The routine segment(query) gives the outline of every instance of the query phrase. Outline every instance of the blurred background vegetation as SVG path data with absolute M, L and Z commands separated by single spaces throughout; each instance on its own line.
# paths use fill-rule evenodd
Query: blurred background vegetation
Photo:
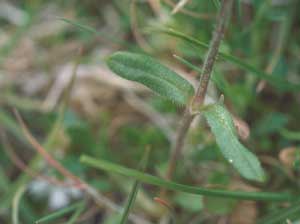
M 196 84 L 198 74 L 175 59 L 174 53 L 201 67 L 206 52 L 175 38 L 146 29 L 152 26 L 171 27 L 209 44 L 219 5 L 219 1 L 191 0 L 175 14 L 171 13 L 178 1 L 172 0 L 83 0 L 54 1 L 30 0 L 2 0 L 0 4 L 0 109 L 1 152 L 0 163 L 0 223 L 32 223 L 52 212 L 84 199 L 85 205 L 75 223 L 118 223 L 119 213 L 106 206 L 99 207 L 79 189 L 65 186 L 68 182 L 41 158 L 26 140 L 12 112 L 12 107 L 18 110 L 36 139 L 66 168 L 93 186 L 108 201 L 118 206 L 123 206 L 133 183 L 132 179 L 111 173 L 96 171 L 79 163 L 80 154 L 86 154 L 137 169 L 146 147 L 152 148 L 146 171 L 160 177 L 165 173 L 171 142 L 183 108 L 177 108 L 171 103 L 158 97 L 142 86 L 119 78 L 109 71 L 105 63 L 106 57 L 119 49 L 150 54 Z M 179 162 L 174 180 L 189 185 L 250 191 L 299 192 L 300 93 L 289 89 L 281 90 L 220 58 L 214 68 L 214 80 L 209 87 L 208 102 L 215 101 L 222 92 L 225 97 L 225 103 L 233 115 L 243 137 L 243 143 L 258 156 L 267 173 L 267 180 L 263 185 L 243 180 L 220 155 L 210 130 L 202 119 L 196 119 L 189 133 L 183 157 Z M 230 22 L 221 47 L 222 51 L 234 55 L 249 64 L 275 78 L 280 77 L 295 83 L 300 83 L 300 15 L 300 2 L 296 0 L 236 0 Z M 264 217 L 269 221 L 273 213 L 288 207 L 288 203 L 242 201 L 190 195 L 172 191 L 169 198 L 169 210 L 153 197 L 159 197 L 159 188 L 143 184 L 140 190 L 133 212 L 152 223 L 169 223 L 167 216 L 175 217 L 177 223 L 256 223 Z M 294 205 L 290 216 L 271 223 L 285 223 L 287 218 L 295 223 L 300 217 L 300 206 Z M 84 30 L 60 19 L 65 18 L 89 27 Z M 66 223 L 71 217 L 67 214 L 51 223 Z M 51 177 L 58 179 L 59 183 L 51 183 Z M 88 29 L 97 30 L 96 34 Z M 76 78 L 72 83 L 73 73 Z

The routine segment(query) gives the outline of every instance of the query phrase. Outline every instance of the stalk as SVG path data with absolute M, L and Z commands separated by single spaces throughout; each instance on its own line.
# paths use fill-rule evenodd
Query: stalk
M 166 179 L 171 180 L 174 173 L 176 166 L 176 164 L 182 153 L 183 148 L 186 137 L 191 124 L 199 109 L 202 105 L 204 101 L 207 91 L 207 89 L 211 75 L 215 61 L 219 51 L 219 47 L 221 42 L 223 38 L 226 27 L 227 22 L 229 19 L 231 13 L 232 5 L 233 0 L 223 0 L 221 6 L 216 22 L 216 26 L 214 31 L 205 60 L 201 74 L 200 78 L 200 82 L 195 94 L 192 100 L 191 104 L 186 106 L 185 111 L 176 135 L 175 144 L 172 146 L 170 158 L 168 163 L 168 167 L 166 175 Z

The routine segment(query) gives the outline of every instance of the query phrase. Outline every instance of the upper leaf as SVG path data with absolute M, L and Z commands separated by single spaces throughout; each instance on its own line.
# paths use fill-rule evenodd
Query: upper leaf
M 286 80 L 281 76 L 277 75 L 272 75 L 265 73 L 265 72 L 258 69 L 250 64 L 245 62 L 239 58 L 227 53 L 221 51 L 218 53 L 220 57 L 221 58 L 225 59 L 236 65 L 242 69 L 248 72 L 247 74 L 256 76 L 257 77 L 265 80 L 271 84 L 273 86 L 282 91 L 290 91 L 299 92 L 300 90 L 300 84 L 298 83 L 293 83 Z M 150 31 L 154 31 L 166 34 L 183 40 L 186 42 L 203 49 L 208 49 L 209 45 L 194 38 L 178 31 L 172 29 L 160 28 L 155 28 Z
M 186 104 L 194 94 L 194 89 L 192 85 L 186 80 L 174 72 L 151 57 L 145 55 L 125 52 L 117 52 L 108 58 L 108 65 L 112 71 L 123 78 L 141 83 L 160 95 L 180 105 Z
M 236 129 L 230 114 L 221 104 L 214 104 L 208 106 L 204 108 L 203 113 L 208 122 L 211 129 L 216 138 L 216 141 L 221 151 L 224 156 L 238 171 L 242 176 L 250 180 L 263 181 L 265 176 L 262 168 L 259 161 L 256 156 L 241 144 L 237 138 Z

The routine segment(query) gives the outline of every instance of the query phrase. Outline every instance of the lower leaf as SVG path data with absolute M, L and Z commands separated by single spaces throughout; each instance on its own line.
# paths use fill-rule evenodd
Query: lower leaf
M 216 141 L 223 155 L 227 160 L 231 164 L 235 167 L 238 172 L 244 177 L 248 179 L 262 182 L 265 178 L 264 172 L 257 157 L 244 146 L 240 143 L 237 136 L 236 131 L 232 118 L 230 114 L 224 107 L 224 106 L 218 103 L 208 106 L 203 109 L 203 113 L 214 135 L 215 135 Z

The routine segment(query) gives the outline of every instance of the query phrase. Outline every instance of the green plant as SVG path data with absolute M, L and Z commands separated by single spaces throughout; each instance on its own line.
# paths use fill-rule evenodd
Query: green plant
M 209 105 L 203 105 L 214 64 L 218 53 L 222 57 L 249 71 L 253 74 L 270 82 L 279 88 L 290 87 L 294 85 L 271 78 L 267 75 L 246 64 L 233 56 L 223 53 L 219 53 L 219 47 L 224 34 L 226 25 L 231 14 L 232 0 L 224 0 L 221 5 L 219 14 L 217 18 L 217 24 L 210 45 L 203 44 L 197 40 L 175 31 L 162 29 L 157 30 L 183 39 L 200 47 L 208 49 L 203 67 L 200 71 L 200 81 L 196 90 L 184 79 L 151 57 L 146 55 L 126 52 L 118 52 L 109 57 L 107 62 L 110 69 L 118 75 L 126 79 L 138 82 L 146 86 L 159 95 L 177 104 L 185 106 L 185 111 L 179 126 L 171 152 L 170 158 L 166 175 L 166 179 L 171 179 L 178 161 L 180 159 L 186 136 L 192 121 L 197 116 L 204 115 L 216 139 L 216 141 L 224 157 L 244 178 L 261 182 L 265 180 L 265 175 L 258 158 L 239 142 L 235 127 L 230 114 L 226 109 L 222 98 L 219 102 Z M 93 167 L 130 176 L 144 182 L 171 189 L 190 193 L 241 199 L 264 200 L 290 200 L 290 195 L 268 193 L 234 192 L 218 190 L 213 190 L 187 186 L 165 181 L 155 177 L 132 170 L 101 160 L 94 160 L 86 156 L 82 156 L 81 161 L 86 164 Z M 176 57 L 182 62 L 198 71 L 200 70 L 180 57 Z
M 207 54 L 201 73 L 199 85 L 195 93 L 192 86 L 185 80 L 175 73 L 148 56 L 124 52 L 118 52 L 109 57 L 108 62 L 109 67 L 118 75 L 129 80 L 135 81 L 145 85 L 158 94 L 180 105 L 186 105 L 185 112 L 182 119 L 180 128 L 178 128 L 176 137 L 170 158 L 168 169 L 166 176 L 167 179 L 171 179 L 178 159 L 180 158 L 182 149 L 184 146 L 184 141 L 190 125 L 194 118 L 200 114 L 204 114 L 216 138 L 221 151 L 228 162 L 232 164 L 241 174 L 244 177 L 252 180 L 263 181 L 264 177 L 264 173 L 257 158 L 243 146 L 238 141 L 234 125 L 230 113 L 219 103 L 209 106 L 202 107 L 206 94 L 207 88 L 220 45 L 231 10 L 232 1 L 224 1 L 217 19 L 217 23 Z
M 263 223 L 281 223 L 299 219 L 299 177 L 299 108 L 296 104 L 300 89 L 298 73 L 299 67 L 299 16 L 296 12 L 300 3 L 296 1 L 253 1 L 215 0 L 211 1 L 185 0 L 138 0 L 86 1 L 76 4 L 72 1 L 50 3 L 60 10 L 56 15 L 69 15 L 72 19 L 59 18 L 43 22 L 44 13 L 49 14 L 47 4 L 40 0 L 27 0 L 22 3 L 12 3 L 30 15 L 24 24 L 15 28 L 2 20 L 4 37 L 0 45 L 0 71 L 9 74 L 21 65 L 23 75 L 50 71 L 51 77 L 46 89 L 31 95 L 26 94 L 27 85 L 21 79 L 15 81 L 15 75 L 0 83 L 4 93 L 0 97 L 0 148 L 6 153 L 0 159 L 0 222 L 9 223 L 82 223 L 124 223 L 149 224 L 153 222 L 190 223 L 216 223 L 225 219 L 228 223 L 241 223 L 233 218 L 246 211 L 253 217 L 243 216 L 245 221 Z M 57 67 L 67 66 L 56 51 L 62 47 L 64 53 L 78 44 L 83 50 L 80 55 L 74 54 L 76 60 L 69 83 L 62 87 L 56 85 L 59 79 L 52 79 Z M 52 195 L 51 190 L 67 191 L 70 187 L 81 193 L 78 198 L 69 198 L 63 208 L 53 210 L 50 203 L 44 203 Z M 38 61 L 31 64 L 17 54 L 20 50 L 27 42 L 25 54 L 32 44 L 43 56 L 34 58 Z M 42 194 L 48 198 L 35 199 L 31 191 L 36 179 L 47 184 L 48 193 Z M 48 87 L 58 93 L 61 88 L 65 88 L 49 112 L 42 99 L 49 97 Z M 116 86 L 105 65 L 105 59 L 110 70 L 122 78 L 141 84 L 153 91 L 154 95 L 137 85 L 119 79 Z M 21 112 L 18 116 L 19 124 L 10 115 L 11 106 Z M 52 21 L 66 27 L 54 34 Z M 89 78 L 95 67 L 100 70 L 100 76 Z M 46 32 L 35 32 L 48 24 L 52 24 Z M 148 154 L 144 152 L 150 146 L 152 150 L 148 161 Z M 74 86 L 77 66 L 80 74 Z M 88 68 L 88 77 L 81 75 Z M 25 9 L 36 4 L 35 10 Z M 30 83 L 36 79 L 30 75 Z M 193 79 L 193 85 L 186 77 Z M 83 24 L 93 24 L 93 28 Z M 246 134 L 243 138 L 243 127 Z

